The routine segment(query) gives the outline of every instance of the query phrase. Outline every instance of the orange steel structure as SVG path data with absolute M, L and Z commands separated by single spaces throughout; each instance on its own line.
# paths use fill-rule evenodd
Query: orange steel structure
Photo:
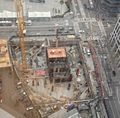
M 17 34 L 19 38 L 20 48 L 21 48 L 22 62 L 22 69 L 23 71 L 27 69 L 26 56 L 25 49 L 26 51 L 25 46 L 24 37 L 26 32 L 24 18 L 23 13 L 23 9 L 22 0 L 14 0 L 16 8 L 17 18 L 17 24 L 18 30 Z
M 92 40 L 91 40 L 88 42 L 89 46 L 90 50 L 91 50 L 93 62 L 94 62 L 95 68 L 96 78 L 98 82 L 99 86 L 100 84 L 101 97 L 104 98 L 105 97 L 105 93 L 103 83 L 102 85 L 102 80 L 100 72 L 100 65 L 96 52 L 95 48 L 94 48 Z
M 55 47 L 53 48 L 49 48 L 47 49 L 48 57 L 49 58 L 63 58 L 67 57 L 65 48 L 62 48 L 58 47 L 60 48 L 56 47 L 58 48 Z

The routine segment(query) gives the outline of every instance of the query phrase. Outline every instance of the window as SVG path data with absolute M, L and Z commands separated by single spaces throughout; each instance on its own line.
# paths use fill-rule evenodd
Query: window
M 120 68 L 120 63 L 116 66 L 119 68 Z
M 118 23 L 115 27 L 114 31 L 118 29 Z
M 117 40 L 118 45 L 120 45 L 120 40 Z M 120 38 L 120 37 L 119 36 L 119 38 Z
M 119 24 L 117 30 L 116 28 L 116 32 L 117 34 L 120 27 Z
M 55 72 L 58 72 L 58 68 L 56 68 Z
M 113 38 L 111 42 L 111 46 L 112 48 L 115 43 L 115 38 Z
M 118 48 L 118 45 L 116 43 L 115 46 L 113 49 L 114 52 L 116 52 Z

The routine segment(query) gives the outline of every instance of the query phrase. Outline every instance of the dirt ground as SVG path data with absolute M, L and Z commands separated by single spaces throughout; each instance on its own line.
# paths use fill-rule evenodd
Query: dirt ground
M 0 69 L 0 76 L 2 80 L 2 97 L 3 103 L 0 104 L 0 107 L 4 109 L 8 112 L 15 116 L 15 117 L 20 118 L 26 118 L 22 115 L 25 113 L 25 109 L 23 105 L 24 104 L 22 104 L 16 99 L 18 98 L 15 81 L 17 80 L 15 76 L 13 76 L 13 74 L 11 72 L 10 68 L 5 68 L 7 69 Z

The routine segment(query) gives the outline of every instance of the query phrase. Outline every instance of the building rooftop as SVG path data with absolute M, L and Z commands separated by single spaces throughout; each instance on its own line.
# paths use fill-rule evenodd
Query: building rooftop
M 49 12 L 28 12 L 28 16 L 29 18 L 34 17 L 34 18 L 39 17 L 43 17 L 41 18 L 46 17 L 50 18 L 51 17 L 51 13 Z M 1 12 L 0 13 L 0 18 L 16 18 L 17 16 L 16 12 L 13 12 L 5 10 Z
M 57 48 L 49 48 L 47 49 L 48 57 L 49 58 L 59 58 L 64 57 L 65 59 L 66 55 L 66 51 L 65 48 L 59 48 L 61 47 Z
M 25 16 L 27 11 L 31 13 L 29 13 L 30 16 L 34 14 L 40 15 L 44 17 L 44 16 L 48 15 L 47 16 L 55 15 L 59 15 L 64 13 L 67 9 L 66 5 L 64 3 L 62 6 L 62 12 L 61 9 L 61 5 L 59 1 L 60 0 L 45 0 L 45 3 L 40 3 L 40 2 L 38 3 L 34 2 L 30 2 L 30 0 L 27 0 L 23 1 L 23 8 L 24 14 Z M 10 16 L 9 15 L 15 16 L 14 15 L 15 10 L 16 12 L 15 5 L 15 4 L 13 0 L 0 0 L 0 12 L 2 12 L 7 11 L 12 13 L 6 15 Z M 44 15 L 43 14 L 43 12 L 45 12 Z M 36 12 L 37 12 L 39 13 L 34 13 Z M 58 12 L 59 11 L 61 12 Z
M 8 50 L 7 44 L 7 40 L 1 39 L 0 40 L 0 68 L 8 67 L 11 66 L 10 61 Z

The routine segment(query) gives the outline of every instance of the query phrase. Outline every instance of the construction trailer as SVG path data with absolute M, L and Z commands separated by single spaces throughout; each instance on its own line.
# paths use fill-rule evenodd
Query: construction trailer
M 58 83 L 60 82 L 71 81 L 72 79 L 70 72 L 70 68 L 68 63 L 67 52 L 66 54 L 66 49 L 62 47 L 49 47 L 51 48 L 47 48 L 47 58 L 48 70 L 50 81 L 53 82 L 53 81 Z

